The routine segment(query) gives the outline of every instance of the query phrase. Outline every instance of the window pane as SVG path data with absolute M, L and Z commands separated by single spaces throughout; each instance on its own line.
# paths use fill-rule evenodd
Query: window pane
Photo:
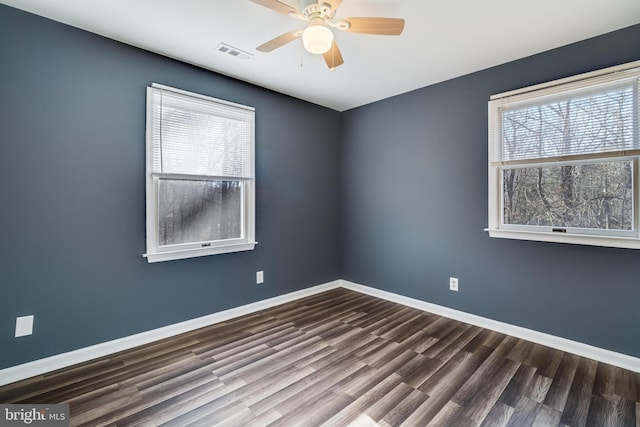
M 160 179 L 158 191 L 159 203 L 158 209 L 159 215 L 159 246 L 230 239 L 242 237 L 242 181 Z
M 550 157 L 577 154 L 634 149 L 634 111 L 637 101 L 633 85 L 624 87 L 612 88 L 606 91 L 559 99 L 553 101 L 512 109 L 504 109 L 502 117 L 502 160 L 512 160 Z
M 503 222 L 509 224 L 621 230 L 633 230 L 633 161 L 615 161 L 586 164 L 558 165 L 551 166 L 507 169 L 503 169 Z

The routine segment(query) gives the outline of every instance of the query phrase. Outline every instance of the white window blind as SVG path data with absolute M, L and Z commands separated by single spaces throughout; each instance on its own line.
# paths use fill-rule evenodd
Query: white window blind
M 253 177 L 252 163 L 252 133 L 253 111 L 187 96 L 171 91 L 153 87 L 154 107 L 153 113 L 154 117 L 152 130 L 153 172 L 167 174 L 184 174 L 245 179 Z
M 637 139 L 634 135 L 634 115 L 637 103 L 638 78 L 623 85 L 615 85 L 595 91 L 588 91 L 541 102 L 534 99 L 529 105 L 519 106 L 504 106 L 500 108 L 501 123 L 501 143 L 496 151 L 497 160 L 508 161 L 526 159 L 533 159 L 621 151 L 637 148 Z

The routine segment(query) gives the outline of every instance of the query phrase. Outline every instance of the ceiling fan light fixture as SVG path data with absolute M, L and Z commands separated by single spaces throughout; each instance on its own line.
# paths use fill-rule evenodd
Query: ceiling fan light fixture
M 320 24 L 310 25 L 303 31 L 302 36 L 303 45 L 307 51 L 313 54 L 322 54 L 330 50 L 333 43 L 334 37 L 332 31 L 324 25 Z

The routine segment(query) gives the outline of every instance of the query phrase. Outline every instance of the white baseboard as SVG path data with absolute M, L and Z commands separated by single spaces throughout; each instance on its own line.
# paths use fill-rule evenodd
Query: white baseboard
M 125 350 L 184 333 L 214 324 L 249 314 L 339 287 L 340 280 L 331 282 L 234 308 L 144 332 L 72 351 L 41 359 L 0 370 L 0 386 L 60 369 Z
M 340 279 L 340 286 L 348 289 L 435 314 L 516 337 L 584 357 L 616 366 L 635 372 L 640 372 L 640 358 L 634 357 L 548 334 L 517 326 L 482 317 L 468 313 L 416 299 L 377 289 Z
M 0 370 L 0 386 L 43 374 L 166 338 L 225 321 L 336 288 L 341 287 L 470 324 L 499 332 L 626 369 L 640 373 L 640 359 L 578 342 L 486 318 L 446 307 L 339 279 L 331 282 L 249 304 L 171 325 L 64 353 Z

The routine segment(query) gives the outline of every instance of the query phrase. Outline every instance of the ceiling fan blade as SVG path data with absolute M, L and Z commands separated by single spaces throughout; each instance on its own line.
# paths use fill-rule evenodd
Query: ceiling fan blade
M 331 5 L 333 11 L 335 12 L 336 10 L 340 5 L 342 1 L 343 0 L 320 0 L 319 3 L 327 3 Z
M 355 18 L 347 18 L 345 21 L 349 22 L 349 28 L 347 28 L 343 31 L 366 34 L 391 35 L 400 35 L 403 31 L 405 22 L 404 19 L 396 18 L 359 17 Z
M 289 14 L 290 12 L 297 13 L 298 10 L 286 4 L 276 0 L 250 0 L 250 1 L 270 9 L 283 14 Z
M 328 67 L 333 70 L 344 63 L 344 61 L 340 51 L 334 39 L 332 46 L 328 51 L 323 54 L 323 56 Z
M 272 51 L 296 39 L 298 37 L 292 32 L 287 32 L 257 47 L 256 50 L 267 53 Z

